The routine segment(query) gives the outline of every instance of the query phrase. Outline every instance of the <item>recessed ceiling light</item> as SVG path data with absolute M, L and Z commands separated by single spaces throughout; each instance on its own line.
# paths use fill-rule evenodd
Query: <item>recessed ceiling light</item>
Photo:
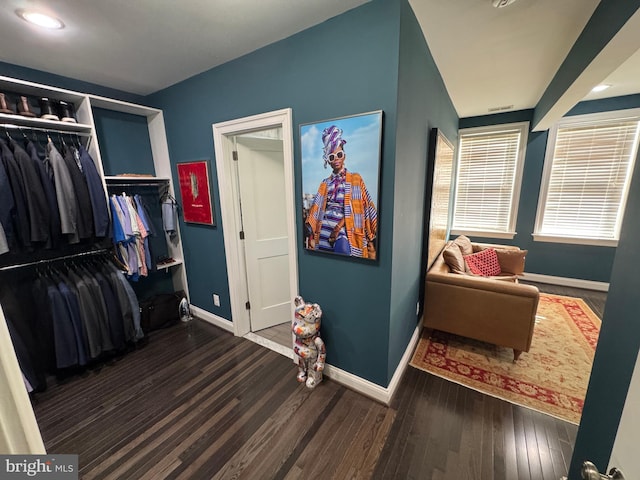
M 16 13 L 19 17 L 29 23 L 46 28 L 51 29 L 61 29 L 65 26 L 63 22 L 59 19 L 43 13 L 31 10 L 17 9 Z
M 611 87 L 611 85 L 609 84 L 602 84 L 594 87 L 593 87 L 591 91 L 594 92 L 594 93 L 603 91 Z

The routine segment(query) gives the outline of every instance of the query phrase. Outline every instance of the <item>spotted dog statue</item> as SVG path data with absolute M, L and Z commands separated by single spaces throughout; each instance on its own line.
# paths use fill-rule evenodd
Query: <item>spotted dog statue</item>
M 297 380 L 302 383 L 306 381 L 306 386 L 310 389 L 315 388 L 322 380 L 326 354 L 325 345 L 323 341 L 320 337 L 320 329 L 322 312 L 319 304 L 307 304 L 301 296 L 297 296 L 294 300 L 295 310 L 295 315 L 292 325 L 292 330 L 295 336 L 293 349 L 298 361 L 298 371 Z

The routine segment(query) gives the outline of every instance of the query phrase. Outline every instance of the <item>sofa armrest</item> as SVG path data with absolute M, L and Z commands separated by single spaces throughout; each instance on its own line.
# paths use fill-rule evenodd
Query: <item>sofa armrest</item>
M 536 286 L 518 284 L 485 278 L 451 274 L 447 275 L 435 274 L 427 276 L 425 298 L 425 310 L 423 321 L 425 327 L 443 331 L 514 349 L 515 356 L 530 349 L 535 323 L 535 316 L 539 299 L 539 292 Z

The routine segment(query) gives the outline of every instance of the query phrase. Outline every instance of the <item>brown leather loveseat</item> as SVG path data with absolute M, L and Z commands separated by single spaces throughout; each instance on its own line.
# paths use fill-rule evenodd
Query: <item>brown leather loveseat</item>
M 523 273 L 525 251 L 509 246 L 473 243 L 467 238 L 462 236 L 447 244 L 427 273 L 424 315 L 423 323 L 425 327 L 442 331 L 513 349 L 515 362 L 523 351 L 528 352 L 531 345 L 539 296 L 537 287 L 517 283 L 517 276 Z M 460 253 L 466 255 L 470 251 L 477 252 L 490 247 L 494 248 L 498 253 L 502 274 L 498 277 L 484 277 L 471 274 L 456 249 L 461 249 Z

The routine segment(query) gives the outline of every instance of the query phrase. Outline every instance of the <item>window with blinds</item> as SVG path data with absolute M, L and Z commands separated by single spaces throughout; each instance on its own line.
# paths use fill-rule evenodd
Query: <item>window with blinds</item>
M 613 246 L 617 244 L 632 171 L 637 153 L 640 122 L 640 109 L 631 116 L 628 111 L 570 117 L 560 122 L 550 131 L 534 236 L 535 240 Z
M 515 227 L 529 123 L 517 123 L 460 130 L 458 162 L 452 231 L 453 234 L 466 234 L 496 238 L 512 238 L 515 234 Z

